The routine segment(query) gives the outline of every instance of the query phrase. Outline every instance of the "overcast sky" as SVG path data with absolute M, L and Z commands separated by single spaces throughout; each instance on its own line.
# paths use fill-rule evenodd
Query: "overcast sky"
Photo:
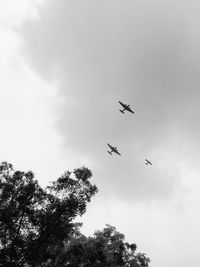
M 146 252 L 151 259 L 150 267 L 199 267 L 198 249 L 200 244 L 199 226 L 200 220 L 200 181 L 199 153 L 200 149 L 200 107 L 199 103 L 200 95 L 200 5 L 198 1 L 180 0 L 100 0 L 1 0 L 0 7 L 0 115 L 1 122 L 0 145 L 0 159 L 10 161 L 16 169 L 32 170 L 41 184 L 46 185 L 65 171 L 85 165 L 93 171 L 92 181 L 97 185 L 99 192 L 92 200 L 85 215 L 81 219 L 84 223 L 82 231 L 88 235 L 108 224 L 114 225 L 120 231 L 125 234 L 128 241 L 137 243 L 139 251 Z M 130 105 L 136 114 L 123 114 L 119 112 L 119 100 Z M 108 154 L 106 143 L 117 146 L 122 156 Z M 145 166 L 145 157 L 152 161 L 152 166 Z

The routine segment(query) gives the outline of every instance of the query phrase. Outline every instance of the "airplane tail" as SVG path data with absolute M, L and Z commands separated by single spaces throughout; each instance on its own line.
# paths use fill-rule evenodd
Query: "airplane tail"
M 124 110 L 121 110 L 119 109 L 120 112 L 124 114 Z
M 112 152 L 110 151 L 106 151 L 111 155 L 112 155 Z

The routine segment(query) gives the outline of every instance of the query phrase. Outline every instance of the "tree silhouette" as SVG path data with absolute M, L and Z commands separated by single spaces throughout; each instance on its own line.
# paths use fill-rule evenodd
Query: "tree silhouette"
M 56 256 L 53 252 L 56 246 L 59 249 L 63 247 L 63 240 L 67 240 L 73 233 L 77 227 L 77 224 L 73 222 L 74 218 L 79 215 L 81 216 L 86 210 L 86 206 L 97 191 L 97 187 L 91 184 L 89 180 L 92 175 L 91 171 L 85 167 L 75 169 L 72 173 L 67 171 L 58 179 L 49 186 L 44 189 L 42 189 L 34 178 L 33 172 L 14 171 L 12 164 L 3 161 L 0 165 L 0 257 L 0 266 L 9 267 L 32 266 L 44 266 L 50 258 L 53 263 Z
M 71 172 L 67 171 L 59 178 L 44 189 L 40 187 L 37 180 L 35 180 L 33 172 L 14 171 L 13 166 L 9 163 L 3 161 L 0 165 L 0 266 L 5 267 L 123 267 L 148 267 L 150 260 L 144 253 L 136 253 L 137 245 L 126 243 L 124 235 L 118 232 L 115 227 L 108 225 L 101 231 L 96 231 L 92 237 L 87 237 L 80 233 L 80 229 L 81 223 L 74 222 L 75 218 L 84 214 L 86 210 L 86 205 L 97 192 L 97 187 L 89 182 L 92 175 L 91 171 L 87 167 L 78 168 Z
M 106 225 L 106 226 L 103 230 L 95 232 L 93 237 L 87 237 L 81 234 L 79 230 L 66 242 L 64 247 L 60 256 L 58 256 L 60 260 L 57 262 L 57 266 L 70 267 L 80 266 L 81 267 L 144 267 L 148 267 L 150 260 L 144 253 L 136 253 L 137 248 L 136 244 L 130 244 L 124 241 L 125 236 L 116 230 L 116 228 L 110 225 Z

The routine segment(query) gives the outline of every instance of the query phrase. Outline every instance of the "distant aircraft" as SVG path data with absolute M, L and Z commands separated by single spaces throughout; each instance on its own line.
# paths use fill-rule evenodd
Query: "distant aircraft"
M 124 114 L 125 111 L 130 111 L 128 112 L 134 113 L 134 112 L 130 107 L 130 105 L 125 104 L 120 101 L 119 102 L 123 108 L 123 110 L 119 109 L 120 112 Z
M 145 159 L 146 162 L 145 163 L 146 165 L 150 164 L 148 165 L 152 165 L 152 164 L 149 160 Z
M 122 155 L 118 152 L 117 147 L 113 147 L 113 146 L 107 143 L 107 144 L 111 150 L 112 151 L 107 151 L 111 156 L 112 154 L 112 152 L 113 152 L 121 156 Z

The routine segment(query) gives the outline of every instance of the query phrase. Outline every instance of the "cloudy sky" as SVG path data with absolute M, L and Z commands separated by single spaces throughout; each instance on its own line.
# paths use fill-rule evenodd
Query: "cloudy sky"
M 198 250 L 200 243 L 199 227 L 200 219 L 200 181 L 199 153 L 200 149 L 200 107 L 199 103 L 200 95 L 200 4 L 194 0 L 100 0 L 0 0 L 0 117 L 1 121 L 0 144 L 0 159 L 10 161 L 16 169 L 32 170 L 41 184 L 46 185 L 65 171 L 85 165 L 93 171 L 92 181 L 97 185 L 99 192 L 89 205 L 86 215 L 81 219 L 84 223 L 82 231 L 88 235 L 108 224 L 114 225 L 120 231 L 125 234 L 128 241 L 137 243 L 139 251 L 146 252 L 151 259 L 150 267 L 195 267 L 199 266 Z M 131 105 L 136 114 L 120 114 L 118 100 Z M 118 147 L 122 156 L 107 154 L 106 142 Z M 144 163 L 145 158 L 151 159 L 153 165 L 147 167 Z

